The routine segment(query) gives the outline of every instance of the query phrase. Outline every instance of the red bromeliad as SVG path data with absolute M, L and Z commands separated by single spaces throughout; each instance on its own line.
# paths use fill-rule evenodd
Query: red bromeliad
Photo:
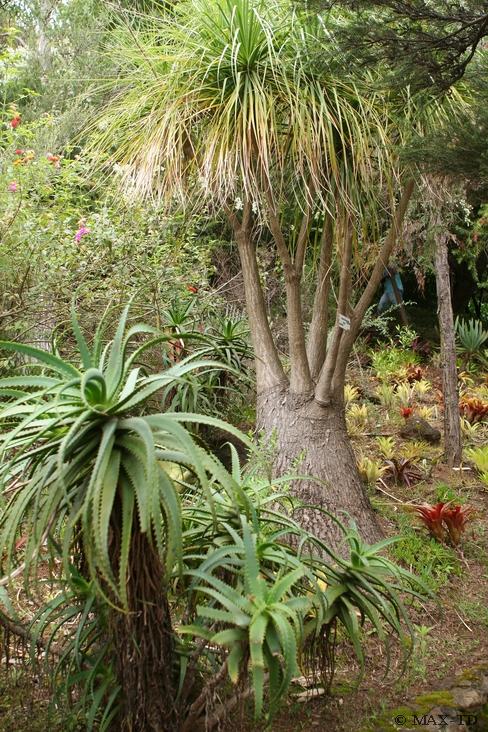
M 404 419 L 408 419 L 413 413 L 413 411 L 414 411 L 412 407 L 401 407 L 400 412 L 401 410 L 401 414 Z
M 488 418 L 488 403 L 479 398 L 475 397 L 464 396 L 460 401 L 460 413 L 471 423 L 481 422 Z
M 465 529 L 468 521 L 472 516 L 472 508 L 468 506 L 464 507 L 458 505 L 450 507 L 445 503 L 441 502 L 434 505 L 424 504 L 420 506 L 416 506 L 414 509 L 431 534 L 439 541 L 445 541 L 447 537 L 455 547 L 460 543 L 461 536 Z
M 445 537 L 445 528 L 443 525 L 444 512 L 446 504 L 441 502 L 434 505 L 425 504 L 420 506 L 416 506 L 414 510 L 418 513 L 421 519 L 431 534 L 433 536 L 440 541 L 443 541 Z

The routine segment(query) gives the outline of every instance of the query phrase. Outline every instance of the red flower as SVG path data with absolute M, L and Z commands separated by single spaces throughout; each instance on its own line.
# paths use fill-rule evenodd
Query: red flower
M 16 149 L 15 151 L 15 155 L 21 156 L 24 155 L 25 151 L 21 149 Z
M 47 153 L 46 157 L 49 163 L 53 164 L 55 167 L 59 167 L 60 156 L 52 154 L 53 153 Z
M 19 115 L 17 115 L 13 117 L 10 122 L 11 127 L 14 129 L 20 125 L 21 123 L 21 116 Z
M 195 294 L 198 292 L 198 288 L 196 287 L 191 285 L 187 285 L 187 290 L 193 294 Z
M 401 414 L 404 419 L 408 419 L 412 414 L 413 412 L 413 408 L 409 407 L 401 407 Z

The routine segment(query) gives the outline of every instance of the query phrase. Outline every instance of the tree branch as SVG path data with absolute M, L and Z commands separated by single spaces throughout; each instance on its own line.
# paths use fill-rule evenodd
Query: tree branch
M 283 234 L 272 195 L 268 189 L 266 196 L 268 207 L 268 222 L 284 271 L 287 307 L 287 320 L 290 362 L 290 390 L 295 393 L 300 394 L 311 392 L 313 387 L 306 349 L 300 289 L 301 269 L 299 273 L 293 262 Z M 301 237 L 300 248 L 304 250 L 306 238 L 306 233 L 302 224 L 300 233 Z
M 347 363 L 353 344 L 357 337 L 366 311 L 371 303 L 382 278 L 383 274 L 402 228 L 403 223 L 414 188 L 414 182 L 411 178 L 406 183 L 395 213 L 391 227 L 380 251 L 379 255 L 368 282 L 359 300 L 352 313 L 350 330 L 346 332 L 340 344 L 335 365 L 334 382 L 331 389 L 335 390 L 344 380 Z
M 238 248 L 243 276 L 246 302 L 249 318 L 249 323 L 255 356 L 257 385 L 258 391 L 263 391 L 288 383 L 272 335 L 268 319 L 263 291 L 260 279 L 255 249 L 250 229 L 251 211 L 251 204 L 247 201 L 244 206 L 242 221 L 229 206 L 224 209 L 233 229 Z
M 218 673 L 209 678 L 198 697 L 192 704 L 189 710 L 185 721 L 182 727 L 182 732 L 191 732 L 198 720 L 208 700 L 210 695 L 227 677 L 227 661 L 226 659 L 219 669 Z
M 32 644 L 34 643 L 34 637 L 27 626 L 16 622 L 12 620 L 0 609 L 0 627 L 4 628 L 6 632 L 21 638 L 23 642 Z M 36 648 L 37 647 L 39 651 L 44 649 L 44 642 L 39 637 L 35 641 Z
M 351 268 L 353 231 L 353 223 L 348 215 L 344 225 L 344 247 L 342 255 L 340 281 L 338 301 L 336 315 L 336 322 L 332 338 L 332 342 L 327 352 L 326 358 L 320 374 L 315 393 L 315 400 L 320 404 L 326 405 L 329 404 L 332 396 L 332 380 L 334 375 L 336 363 L 341 343 L 345 332 L 339 324 L 339 319 L 341 315 L 348 315 L 349 308 L 348 302 L 351 286 Z
M 326 357 L 327 343 L 328 313 L 328 299 L 330 286 L 331 266 L 333 242 L 333 224 L 331 215 L 327 213 L 322 232 L 320 244 L 320 256 L 312 314 L 312 318 L 308 334 L 307 351 L 312 379 L 317 379 Z
M 311 216 L 311 205 L 307 203 L 307 209 L 302 219 L 300 231 L 298 235 L 294 263 L 295 270 L 300 280 L 301 280 L 305 256 L 308 239 Z

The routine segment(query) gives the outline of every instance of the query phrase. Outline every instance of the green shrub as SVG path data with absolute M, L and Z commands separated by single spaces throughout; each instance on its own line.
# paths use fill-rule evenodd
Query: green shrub
M 134 297 L 133 312 L 154 326 L 162 327 L 164 315 L 174 301 L 193 303 L 194 321 L 204 321 L 208 313 L 208 300 L 201 297 L 214 269 L 210 258 L 217 243 L 214 234 L 207 233 L 208 225 L 203 218 L 176 216 L 169 218 L 155 205 L 141 205 L 120 198 L 111 187 L 108 191 L 102 177 L 89 176 L 88 161 L 81 155 L 74 156 L 71 150 L 54 150 L 45 147 L 45 138 L 58 122 L 53 115 L 45 115 L 39 119 L 23 123 L 15 130 L 5 131 L 0 153 L 0 296 L 3 337 L 14 338 L 26 332 L 31 342 L 54 341 L 58 347 L 70 345 L 69 312 L 73 291 L 77 292 L 78 311 L 87 331 L 94 331 L 100 313 L 112 303 L 121 304 Z M 115 326 L 115 308 L 110 318 Z M 9 122 L 6 112 L 1 122 Z
M 412 351 L 392 346 L 381 350 L 370 351 L 372 367 L 378 379 L 382 381 L 389 381 L 393 375 L 402 377 L 408 365 L 419 361 L 418 356 Z

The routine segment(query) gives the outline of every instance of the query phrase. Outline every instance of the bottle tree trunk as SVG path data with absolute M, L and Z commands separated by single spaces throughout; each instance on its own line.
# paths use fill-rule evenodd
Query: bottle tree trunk
M 460 425 L 458 382 L 456 362 L 456 351 L 454 322 L 451 298 L 450 277 L 448 258 L 448 234 L 444 233 L 437 236 L 435 254 L 436 286 L 437 291 L 439 327 L 440 331 L 444 412 L 444 446 L 446 459 L 450 467 L 459 466 L 462 458 L 462 445 Z
M 356 524 L 363 539 L 372 544 L 381 537 L 381 531 L 359 474 L 353 449 L 347 433 L 343 405 L 332 402 L 327 406 L 322 406 L 313 399 L 299 400 L 288 390 L 273 390 L 258 397 L 257 411 L 258 425 L 265 433 L 274 437 L 275 455 L 274 471 L 276 475 L 289 474 L 308 477 L 292 481 L 291 491 L 293 495 L 309 507 L 296 510 L 293 515 L 301 526 L 340 551 L 343 535 L 338 526 L 325 512 L 330 512 L 347 526 L 351 520 Z M 319 511 L 309 506 L 319 507 Z

